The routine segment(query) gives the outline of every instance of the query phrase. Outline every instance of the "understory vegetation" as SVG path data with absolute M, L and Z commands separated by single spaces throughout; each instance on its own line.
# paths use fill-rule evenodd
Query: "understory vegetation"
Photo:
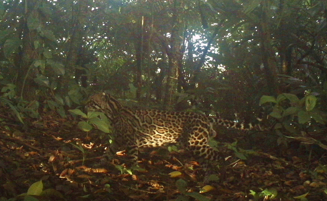
M 0 201 L 13 200 L 221 200 L 327 200 L 327 57 L 327 2 L 323 0 L 149 0 L 145 1 L 111 0 L 64 0 L 0 0 Z M 222 161 L 212 161 L 210 168 L 185 150 L 175 145 L 164 148 L 158 148 L 142 153 L 138 168 L 131 168 L 126 161 L 128 153 L 118 151 L 110 121 L 102 114 L 88 113 L 84 107 L 90 95 L 104 91 L 109 92 L 125 106 L 134 109 L 152 109 L 194 112 L 206 115 L 214 115 L 239 122 L 262 124 L 268 131 L 237 131 L 219 127 L 215 128 L 217 134 L 209 144 L 222 152 Z

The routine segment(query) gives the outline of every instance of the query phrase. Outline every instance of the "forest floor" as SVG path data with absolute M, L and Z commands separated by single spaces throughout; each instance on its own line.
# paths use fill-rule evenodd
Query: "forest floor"
M 108 150 L 109 142 L 108 135 L 97 131 L 86 133 L 77 129 L 76 122 L 51 115 L 43 117 L 42 121 L 32 122 L 30 128 L 26 129 L 16 124 L 10 124 L 4 121 L 0 122 L 0 200 L 23 200 L 25 196 L 34 194 L 38 200 L 91 200 L 95 201 L 118 200 L 236 200 L 311 200 L 309 201 L 327 200 L 327 176 L 326 153 L 309 151 L 300 146 L 293 146 L 281 149 L 273 145 L 267 149 L 245 151 L 236 147 L 227 149 L 226 153 L 239 156 L 245 160 L 238 160 L 226 161 L 206 174 L 203 165 L 182 150 L 164 154 L 156 150 L 141 155 L 138 170 L 131 170 L 123 164 L 127 156 L 121 153 L 111 157 Z M 261 137 L 256 143 L 256 147 L 265 146 L 265 137 Z M 224 139 L 223 135 L 220 140 Z

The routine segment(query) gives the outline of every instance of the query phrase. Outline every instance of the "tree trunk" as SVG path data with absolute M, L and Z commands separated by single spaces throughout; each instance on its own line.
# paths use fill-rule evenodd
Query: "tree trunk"
M 175 0 L 174 3 L 173 15 L 172 20 L 172 27 L 170 44 L 170 48 L 168 48 L 168 50 L 167 54 L 169 59 L 169 63 L 167 79 L 164 102 L 164 108 L 172 108 L 175 102 L 173 99 L 175 96 L 176 90 L 177 90 L 179 74 L 179 69 L 181 68 L 182 50 L 181 45 L 182 47 L 182 23 L 179 14 L 181 12 L 182 8 L 180 5 L 182 1 L 178 0 Z
M 16 64 L 17 64 L 19 69 L 17 79 L 17 85 L 18 93 L 20 97 L 30 101 L 35 99 L 36 95 L 35 93 L 36 87 L 33 79 L 36 77 L 36 68 L 33 68 L 32 64 L 34 59 L 38 59 L 39 56 L 33 45 L 38 38 L 36 30 L 29 30 L 27 23 L 28 18 L 31 17 L 38 18 L 38 14 L 37 9 L 40 1 L 36 0 L 31 0 L 26 2 L 25 16 L 24 21 L 22 25 L 23 26 L 22 33 L 22 47 L 21 52 Z
M 60 77 L 58 90 L 60 94 L 65 95 L 68 93 L 69 89 L 68 85 L 71 80 L 72 75 L 74 74 L 76 65 L 78 58 L 78 49 L 82 49 L 83 43 L 84 30 L 83 26 L 86 24 L 86 20 L 88 11 L 88 0 L 81 0 L 71 6 L 73 6 L 72 28 L 73 30 L 71 37 L 70 43 L 69 50 L 67 53 L 67 57 L 65 65 L 65 73 L 61 78 Z

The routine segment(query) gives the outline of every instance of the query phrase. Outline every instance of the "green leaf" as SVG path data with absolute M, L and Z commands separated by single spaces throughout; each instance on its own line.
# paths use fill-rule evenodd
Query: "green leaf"
M 92 125 L 91 125 L 88 123 L 84 121 L 80 121 L 77 126 L 79 126 L 77 127 L 83 131 L 88 132 L 92 130 L 93 129 Z
M 109 129 L 110 124 L 109 124 L 104 120 L 97 118 L 93 118 L 88 120 L 90 121 L 89 122 L 94 125 L 100 130 L 106 133 L 110 133 L 110 127 Z
M 40 34 L 41 36 L 46 38 L 52 41 L 56 41 L 56 38 L 54 34 L 51 30 L 42 30 Z
M 218 174 L 211 174 L 210 176 L 209 174 L 208 181 L 212 181 L 217 182 L 221 179 L 220 178 Z
M 271 189 L 266 189 L 261 192 L 261 194 L 263 194 L 266 198 L 266 196 L 272 199 L 276 197 L 277 197 L 278 193 L 276 189 L 274 188 L 269 188 Z
M 283 123 L 282 121 L 283 126 L 288 132 L 292 133 L 296 133 L 296 130 L 292 124 L 288 121 L 284 121 Z
M 311 116 L 316 122 L 323 124 L 325 124 L 325 122 L 322 116 L 319 114 L 315 112 L 313 112 L 312 111 Z
M 39 29 L 42 23 L 40 23 L 39 19 L 32 15 L 30 15 L 27 20 L 27 25 L 29 30 L 35 30 Z
M 306 193 L 299 196 L 295 196 L 294 199 L 300 199 L 301 201 L 305 199 L 306 199 L 306 198 L 309 194 L 309 192 Z
M 83 153 L 85 153 L 85 151 L 83 147 L 79 144 L 76 144 L 70 143 L 71 145 Z
M 64 101 L 62 97 L 59 96 L 61 95 L 56 94 L 55 97 L 55 101 L 61 105 L 64 105 Z
M 315 96 L 311 95 L 307 96 L 306 95 L 305 103 L 306 111 L 312 111 L 316 105 L 317 99 Z
M 17 51 L 19 47 L 22 43 L 20 39 L 16 37 L 12 37 L 12 38 L 7 39 L 3 46 L 3 51 L 6 58 L 9 58 L 12 53 L 17 52 Z
M 88 116 L 83 112 L 79 109 L 72 109 L 67 111 L 69 111 L 69 112 L 73 114 L 82 116 L 84 118 L 88 118 Z
M 43 75 L 38 75 L 35 79 L 34 77 L 34 81 L 40 85 L 41 86 L 49 87 L 49 81 L 48 77 L 46 77 Z
M 52 53 L 50 49 L 45 49 L 43 52 L 43 56 L 47 59 L 51 59 L 52 57 Z
M 23 119 L 21 115 L 17 110 L 16 107 L 14 107 L 9 101 L 7 104 L 16 115 L 19 120 L 23 125 L 24 123 Z
M 40 69 L 41 72 L 44 73 L 45 67 L 45 60 L 36 60 L 33 62 L 33 66 Z
M 280 94 L 285 97 L 289 100 L 292 105 L 299 103 L 300 100 L 296 95 L 288 93 L 282 93 L 284 94 Z
M 298 121 L 301 125 L 302 124 L 306 123 L 310 121 L 311 117 L 309 113 L 305 111 L 299 111 L 298 114 Z
M 87 114 L 87 118 L 90 119 L 91 119 L 99 116 L 104 113 L 101 112 L 91 111 L 88 111 Z
M 247 158 L 243 153 L 239 152 L 235 152 L 235 155 L 239 158 L 243 160 L 247 160 Z
M 186 193 L 187 183 L 186 181 L 182 179 L 178 179 L 175 184 L 178 190 L 182 193 Z
M 63 64 L 59 62 L 55 61 L 51 59 L 47 59 L 47 64 L 51 65 L 50 66 L 56 74 L 57 75 L 64 75 L 65 73 L 65 69 Z
M 266 103 L 277 103 L 276 99 L 274 98 L 276 97 L 271 96 L 267 96 L 265 95 L 261 97 L 260 100 L 259 104 L 260 106 Z
M 11 34 L 12 32 L 8 30 L 0 30 L 0 43 L 2 44 L 3 43 L 5 38 Z
M 29 188 L 27 192 L 27 195 L 41 195 L 41 194 L 43 190 L 43 183 L 41 179 L 40 181 L 33 183 Z
M 55 102 L 51 100 L 48 100 L 47 102 L 49 107 L 51 110 L 55 110 L 59 105 Z
M 299 108 L 297 107 L 290 107 L 286 109 L 283 113 L 282 117 L 286 117 L 287 116 L 296 114 L 299 110 Z
M 247 4 L 246 4 L 243 9 L 244 13 L 247 14 L 251 13 L 255 8 L 259 7 L 262 1 L 263 0 L 253 0 L 248 2 L 251 2 Z
M 65 118 L 66 117 L 66 113 L 64 107 L 60 105 L 57 109 L 58 110 L 56 110 L 61 117 Z
M 269 114 L 271 116 L 277 119 L 278 119 L 282 118 L 282 114 L 281 116 L 282 111 L 279 109 L 275 107 L 274 107 L 273 111 Z
M 171 152 L 177 152 L 178 151 L 178 147 L 175 145 L 171 145 L 173 146 L 168 146 L 168 151 Z

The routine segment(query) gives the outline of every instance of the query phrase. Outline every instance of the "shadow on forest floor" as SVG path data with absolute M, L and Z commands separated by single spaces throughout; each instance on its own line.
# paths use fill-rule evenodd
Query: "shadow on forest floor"
M 54 189 L 44 197 L 40 196 L 39 200 L 151 200 L 288 200 L 327 200 L 327 188 L 326 184 L 327 168 L 323 161 L 323 155 L 309 158 L 309 154 L 300 152 L 295 148 L 290 148 L 282 152 L 276 149 L 265 153 L 255 152 L 254 156 L 250 156 L 246 161 L 238 160 L 232 163 L 227 163 L 211 171 L 209 178 L 213 178 L 209 192 L 199 193 L 204 184 L 204 169 L 196 160 L 186 153 L 162 155 L 157 150 L 143 155 L 140 162 L 141 169 L 137 171 L 131 171 L 123 165 L 124 156 L 108 157 L 108 138 L 106 134 L 95 131 L 88 134 L 76 129 L 76 122 L 49 115 L 43 118 L 43 122 L 34 122 L 32 127 L 28 131 L 24 131 L 20 126 L 8 124 L 4 122 L 0 123 L 0 194 L 1 200 L 6 200 L 26 192 L 33 183 L 42 180 L 45 189 Z

